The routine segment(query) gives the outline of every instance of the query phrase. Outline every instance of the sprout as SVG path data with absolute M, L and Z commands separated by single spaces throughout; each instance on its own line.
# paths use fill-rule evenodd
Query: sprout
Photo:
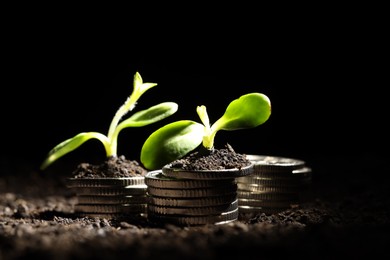
M 201 120 L 202 124 L 189 120 L 183 120 L 174 122 L 166 125 L 160 128 L 151 134 L 144 143 L 141 152 L 140 159 L 145 168 L 152 170 L 161 168 L 164 165 L 182 157 L 194 150 L 199 146 L 205 150 L 211 152 L 214 148 L 214 141 L 216 133 L 220 130 L 224 130 L 228 131 L 242 129 L 253 128 L 266 122 L 271 114 L 271 103 L 268 97 L 261 93 L 249 93 L 242 96 L 230 103 L 222 117 L 217 120 L 214 124 L 210 125 L 206 107 L 202 105 L 197 107 L 196 111 Z
M 173 102 L 164 102 L 133 114 L 131 117 L 121 122 L 120 121 L 126 114 L 134 109 L 140 97 L 149 89 L 157 85 L 156 83 L 144 83 L 140 74 L 137 71 L 134 76 L 133 85 L 133 90 L 131 94 L 124 103 L 117 111 L 111 122 L 107 136 L 97 132 L 84 132 L 79 134 L 60 143 L 50 150 L 40 167 L 42 171 L 58 159 L 74 150 L 87 141 L 94 138 L 99 140 L 103 144 L 107 158 L 117 156 L 117 151 L 118 135 L 124 128 L 133 127 L 142 127 L 159 121 L 175 113 L 179 106 Z

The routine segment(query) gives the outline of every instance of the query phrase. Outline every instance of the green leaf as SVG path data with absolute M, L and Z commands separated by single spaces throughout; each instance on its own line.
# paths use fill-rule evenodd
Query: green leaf
M 197 106 L 196 110 L 198 115 L 201 120 L 201 121 L 205 127 L 209 129 L 210 127 L 210 123 L 209 118 L 207 113 L 207 109 L 206 106 L 202 105 L 201 106 Z
M 232 101 L 227 108 L 223 116 L 214 123 L 212 127 L 213 132 L 220 130 L 233 130 L 251 128 L 255 127 L 262 124 L 267 121 L 271 114 L 271 103 L 269 99 L 266 95 L 259 93 L 250 93 L 243 95 L 237 99 Z
M 136 72 L 134 76 L 133 83 L 133 91 L 130 97 L 129 104 L 131 104 L 131 107 L 130 109 L 131 111 L 136 102 L 146 91 L 155 86 L 157 86 L 157 83 L 144 83 L 142 78 L 138 71 Z
M 201 144 L 204 130 L 204 126 L 196 122 L 188 120 L 181 120 L 166 125 L 160 128 L 151 134 L 144 143 L 141 152 L 140 159 L 145 168 L 151 170 L 160 169 L 166 164 L 182 157 L 197 147 Z
M 175 113 L 178 109 L 178 105 L 173 102 L 164 102 L 159 104 L 133 114 L 133 115 L 119 124 L 117 128 L 117 133 L 124 128 L 131 127 L 140 127 L 154 123 L 163 119 Z
M 109 145 L 107 137 L 99 133 L 95 132 L 89 132 L 85 133 L 81 133 L 75 136 L 64 141 L 57 145 L 51 150 L 49 152 L 43 163 L 41 164 L 40 169 L 43 170 L 45 169 L 55 161 L 61 157 L 76 149 L 77 148 L 88 140 L 95 138 L 99 140 L 103 143 L 104 146 L 109 146 Z

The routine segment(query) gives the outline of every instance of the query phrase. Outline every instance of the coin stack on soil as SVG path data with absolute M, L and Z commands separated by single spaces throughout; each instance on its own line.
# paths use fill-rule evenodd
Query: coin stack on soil
M 130 177 L 128 178 L 100 178 L 96 179 L 92 178 L 71 178 L 67 179 L 67 187 L 73 191 L 77 197 L 77 203 L 75 206 L 75 212 L 78 216 L 87 217 L 105 217 L 109 218 L 122 216 L 125 217 L 145 217 L 147 204 L 146 189 L 145 181 L 144 177 Z
M 260 155 L 247 155 L 247 158 L 254 163 L 254 170 L 252 174 L 247 176 L 237 178 L 238 192 L 238 201 L 240 213 L 260 213 L 271 214 L 280 212 L 299 204 L 307 200 L 308 192 L 310 188 L 312 176 L 312 169 L 306 165 L 305 161 L 297 159 L 283 157 Z
M 239 176 L 245 176 L 253 171 L 253 165 L 249 168 L 241 171 L 233 170 L 225 173 L 209 171 L 176 171 L 170 168 L 164 168 L 149 172 L 145 177 L 145 182 L 147 186 L 148 205 L 147 206 L 147 216 L 150 221 L 157 224 L 168 223 L 172 224 L 189 226 L 211 224 L 222 224 L 231 222 L 238 219 L 238 204 L 236 174 L 244 174 Z

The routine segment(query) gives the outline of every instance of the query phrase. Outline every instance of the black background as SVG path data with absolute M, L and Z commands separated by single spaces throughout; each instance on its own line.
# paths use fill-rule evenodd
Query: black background
M 2 150 L 5 162 L 18 156 L 33 163 L 34 167 L 40 164 L 50 149 L 60 142 L 81 132 L 94 131 L 106 134 L 113 115 L 131 93 L 134 72 L 139 71 L 145 82 L 154 82 L 159 84 L 143 95 L 134 111 L 141 110 L 161 102 L 172 101 L 180 105 L 176 114 L 155 124 L 140 128 L 124 129 L 119 136 L 118 153 L 137 160 L 143 141 L 157 128 L 172 121 L 188 119 L 200 122 L 196 110 L 196 105 L 206 105 L 211 122 L 218 120 L 231 100 L 250 92 L 262 92 L 270 98 L 272 105 L 272 115 L 265 124 L 252 129 L 216 133 L 216 148 L 229 142 L 238 152 L 250 154 L 266 154 L 304 159 L 311 165 L 318 167 L 317 160 L 353 158 L 385 158 L 388 153 L 386 84 L 380 79 L 385 70 L 381 63 L 385 59 L 382 50 L 384 37 L 379 27 L 382 17 L 373 18 L 351 12 L 347 9 L 309 12 L 288 11 L 265 17 L 267 10 L 252 10 L 248 7 L 239 17 L 234 14 L 214 11 L 206 14 L 199 11 L 191 15 L 184 9 L 174 17 L 163 12 L 158 19 L 144 9 L 136 11 L 130 8 L 127 14 L 112 15 L 116 18 L 92 11 L 44 12 L 15 11 L 4 23 L 2 42 L 3 64 L 1 114 Z M 105 157 L 104 146 L 92 139 L 61 160 L 74 165 L 82 161 L 99 161 Z M 134 20 L 133 13 L 141 14 Z

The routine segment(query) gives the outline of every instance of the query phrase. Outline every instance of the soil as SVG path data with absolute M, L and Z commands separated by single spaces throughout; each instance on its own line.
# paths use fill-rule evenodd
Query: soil
M 231 169 L 235 168 L 240 169 L 246 166 L 249 166 L 251 162 L 246 158 L 244 154 L 236 153 L 232 146 L 228 144 L 226 144 L 225 148 L 214 149 L 210 150 L 202 149 L 202 146 L 197 150 L 189 154 L 183 158 L 176 160 L 171 163 L 171 168 L 180 168 L 186 170 L 212 170 L 227 169 Z
M 4 175 L 0 180 L 0 259 L 23 259 L 27 258 L 52 259 L 110 259 L 126 257 L 128 259 L 205 259 L 237 258 L 244 259 L 254 258 L 267 259 L 290 258 L 330 259 L 345 257 L 357 259 L 376 258 L 390 256 L 388 251 L 390 228 L 390 199 L 388 185 L 377 178 L 367 179 L 367 174 L 358 174 L 357 167 L 349 169 L 355 173 L 353 181 L 347 178 L 340 178 L 339 174 L 344 171 L 342 164 L 355 165 L 356 161 L 349 163 L 342 159 L 341 162 L 331 161 L 334 172 L 327 175 L 318 167 L 313 169 L 313 181 L 309 199 L 286 210 L 272 214 L 240 214 L 238 220 L 227 224 L 184 227 L 169 225 L 157 226 L 144 219 L 116 218 L 116 219 L 77 217 L 73 210 L 76 200 L 75 195 L 69 192 L 65 185 L 66 174 L 54 175 L 47 175 L 32 168 L 23 175 L 17 173 Z M 141 167 L 136 163 L 130 163 L 123 157 L 110 159 L 99 167 L 82 163 L 73 174 L 76 175 L 87 169 L 87 176 L 93 177 L 92 171 L 99 169 L 107 169 L 107 162 L 116 170 L 111 172 L 110 177 L 115 173 L 128 174 L 129 170 L 120 170 L 114 162 L 119 162 L 123 165 Z M 243 158 L 228 147 L 221 152 L 213 154 L 214 163 L 218 154 L 235 154 L 241 163 Z M 325 164 L 320 160 L 318 165 L 323 165 L 323 169 L 329 165 L 329 161 Z M 362 168 L 362 160 L 355 158 Z M 138 169 L 136 174 L 144 174 Z M 378 166 L 375 170 L 384 170 Z M 183 160 L 179 164 L 187 164 Z
M 73 173 L 73 178 L 115 178 L 128 177 L 145 176 L 148 171 L 140 165 L 138 161 L 132 160 L 127 160 L 124 155 L 117 157 L 110 157 L 105 160 L 102 164 L 97 165 L 89 163 L 82 163 L 78 165 L 76 169 Z

